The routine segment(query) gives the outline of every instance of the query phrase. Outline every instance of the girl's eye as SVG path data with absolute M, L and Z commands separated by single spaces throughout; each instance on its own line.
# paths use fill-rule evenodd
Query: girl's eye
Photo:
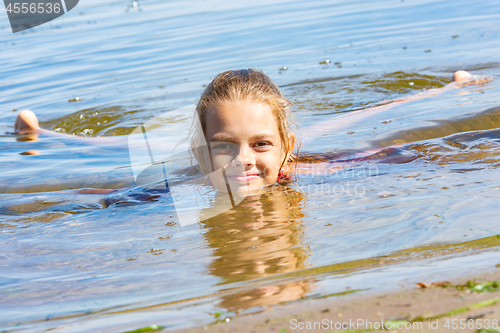
M 269 142 L 257 142 L 254 146 L 257 148 L 269 148 L 272 144 Z
M 217 144 L 213 144 L 212 147 L 213 150 L 222 151 L 227 151 L 232 149 L 233 147 L 234 146 L 228 143 L 215 143 Z

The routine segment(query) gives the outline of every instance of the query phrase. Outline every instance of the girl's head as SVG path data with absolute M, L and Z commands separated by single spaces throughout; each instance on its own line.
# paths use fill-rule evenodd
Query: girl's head
M 273 184 L 277 181 L 280 170 L 293 156 L 295 137 L 292 117 L 290 108 L 291 104 L 282 94 L 278 87 L 268 76 L 257 70 L 251 69 L 225 71 L 217 75 L 207 87 L 201 97 L 196 109 L 202 133 L 194 133 L 192 144 L 194 153 L 203 173 L 209 176 L 214 186 L 219 190 L 225 191 L 243 188 L 249 190 Z M 206 146 L 199 143 L 206 141 Z

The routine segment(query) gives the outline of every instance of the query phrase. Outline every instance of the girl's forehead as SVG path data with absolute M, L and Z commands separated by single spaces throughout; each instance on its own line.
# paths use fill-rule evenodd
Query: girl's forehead
M 219 131 L 229 131 L 234 133 L 251 131 L 256 132 L 262 131 L 278 133 L 279 131 L 277 122 L 273 114 L 271 107 L 266 104 L 252 101 L 243 100 L 241 101 L 230 101 L 219 103 L 208 109 L 206 116 L 206 133 L 208 137 Z
M 274 115 L 270 106 L 265 103 L 246 100 L 239 100 L 235 101 L 228 101 L 220 102 L 207 109 L 206 117 L 207 121 L 211 120 L 228 122 L 235 121 L 239 121 L 243 119 L 253 122 L 261 120 L 265 120 L 267 122 L 276 122 Z

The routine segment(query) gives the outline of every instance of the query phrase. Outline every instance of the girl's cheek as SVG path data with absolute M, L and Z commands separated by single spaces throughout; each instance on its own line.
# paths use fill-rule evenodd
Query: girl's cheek
M 214 165 L 215 169 L 225 168 L 231 161 L 232 160 L 230 156 L 224 155 L 217 155 L 213 157 Z
M 268 164 L 267 166 L 263 168 L 264 180 L 266 184 L 267 185 L 274 184 L 277 180 L 279 172 L 279 165 L 270 165 Z

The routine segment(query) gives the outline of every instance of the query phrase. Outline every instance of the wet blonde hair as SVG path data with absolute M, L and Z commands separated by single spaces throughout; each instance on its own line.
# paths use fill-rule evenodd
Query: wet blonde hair
M 277 85 L 266 75 L 261 71 L 254 69 L 241 69 L 237 70 L 229 70 L 218 74 L 206 88 L 203 93 L 196 107 L 196 112 L 199 118 L 203 135 L 206 133 L 206 123 L 207 113 L 210 108 L 222 102 L 244 100 L 265 104 L 269 106 L 277 123 L 283 150 L 285 156 L 281 164 L 281 168 L 287 162 L 295 159 L 296 155 L 293 151 L 295 145 L 297 151 L 299 146 L 295 144 L 296 137 L 296 122 L 293 117 L 291 110 L 292 103 L 285 98 Z M 202 170 L 205 174 L 206 167 L 203 165 L 201 152 L 197 143 L 202 134 L 195 130 L 192 134 L 192 148 L 195 156 Z

